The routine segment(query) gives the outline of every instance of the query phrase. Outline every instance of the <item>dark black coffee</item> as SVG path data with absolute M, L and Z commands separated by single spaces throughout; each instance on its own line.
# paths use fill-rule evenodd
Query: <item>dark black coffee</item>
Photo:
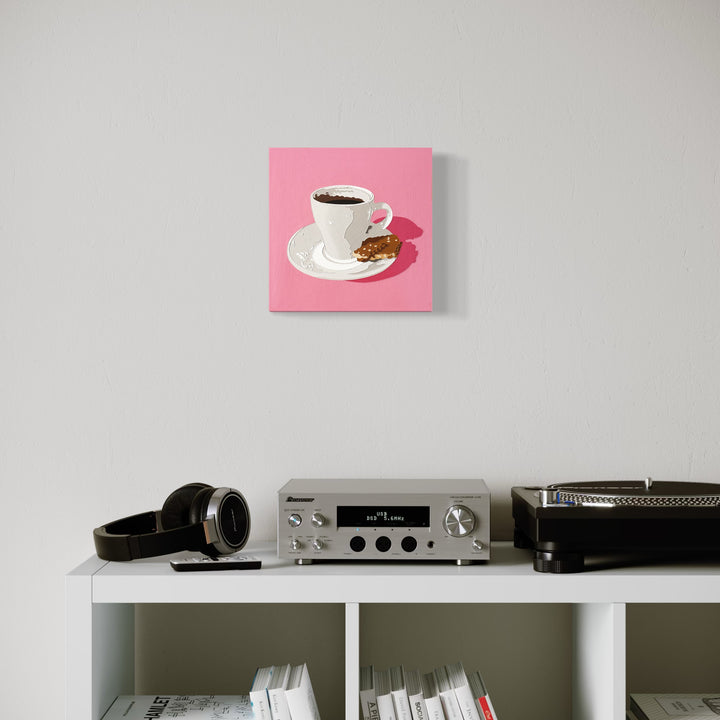
M 332 195 L 324 193 L 320 193 L 315 195 L 314 194 L 314 199 L 320 202 L 331 204 L 348 205 L 358 204 L 364 202 L 361 198 L 336 195 Z

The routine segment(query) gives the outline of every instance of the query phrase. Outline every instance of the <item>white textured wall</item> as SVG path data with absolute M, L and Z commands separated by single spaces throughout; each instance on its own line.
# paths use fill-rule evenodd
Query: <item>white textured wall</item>
M 720 480 L 720 316 L 720 5 L 715 0 L 631 2 L 350 2 L 4 1 L 0 2 L 0 472 L 5 588 L 0 595 L 0 684 L 16 693 L 3 712 L 18 715 L 40 691 L 55 717 L 62 716 L 64 647 L 63 573 L 93 552 L 91 529 L 100 522 L 159 506 L 171 489 L 190 481 L 235 485 L 249 497 L 256 539 L 274 537 L 274 491 L 291 476 L 485 477 L 496 500 L 495 535 L 510 534 L 509 491 L 513 484 L 573 479 L 634 478 Z M 434 312 L 430 314 L 269 314 L 267 273 L 267 151 L 270 146 L 396 146 L 434 147 Z M 355 378 L 380 359 L 384 370 L 368 385 Z

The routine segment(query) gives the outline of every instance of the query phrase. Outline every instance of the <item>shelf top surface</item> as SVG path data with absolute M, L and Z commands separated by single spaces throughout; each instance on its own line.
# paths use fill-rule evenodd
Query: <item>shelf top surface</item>
M 514 548 L 510 542 L 497 542 L 492 545 L 490 562 L 459 566 L 451 562 L 368 562 L 352 561 L 315 563 L 303 566 L 277 557 L 274 543 L 246 547 L 241 554 L 255 556 L 263 562 L 261 570 L 178 572 L 169 566 L 173 556 L 128 562 L 107 562 L 92 558 L 69 574 L 69 578 L 90 578 L 92 602 L 306 602 L 310 603 L 455 602 L 561 602 L 574 603 L 609 602 L 718 602 L 720 598 L 720 563 L 687 562 L 667 564 L 629 563 L 597 559 L 588 562 L 585 572 L 569 574 L 546 574 L 533 571 L 531 552 Z

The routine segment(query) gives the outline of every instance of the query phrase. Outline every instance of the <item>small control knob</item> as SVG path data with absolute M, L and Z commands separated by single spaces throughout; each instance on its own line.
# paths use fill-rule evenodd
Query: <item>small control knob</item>
M 290 545 L 291 550 L 299 550 L 302 546 L 301 542 L 297 539 L 295 539 L 295 538 L 291 540 Z
M 323 527 L 326 523 L 326 518 L 322 514 L 318 513 L 313 513 L 311 517 L 311 524 L 315 527 Z
M 288 518 L 288 524 L 292 527 L 299 527 L 302 523 L 302 517 L 296 513 L 292 513 Z
M 453 505 L 447 511 L 443 521 L 443 527 L 450 536 L 455 537 L 464 537 L 473 531 L 475 527 L 475 516 L 471 510 L 462 505 Z
M 316 550 L 320 550 L 324 547 L 324 543 L 321 539 L 317 538 L 315 538 L 311 543 L 313 549 Z
M 482 551 L 484 548 L 483 544 L 480 540 L 476 539 L 474 539 L 472 543 L 472 549 L 476 551 Z

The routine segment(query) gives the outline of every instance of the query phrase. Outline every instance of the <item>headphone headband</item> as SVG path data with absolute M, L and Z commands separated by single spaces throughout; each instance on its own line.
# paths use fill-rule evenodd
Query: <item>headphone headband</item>
M 202 523 L 164 531 L 158 531 L 160 511 L 150 511 L 114 521 L 93 531 L 97 555 L 102 559 L 116 561 L 125 561 L 167 554 L 183 549 L 200 550 L 205 544 L 205 533 Z

